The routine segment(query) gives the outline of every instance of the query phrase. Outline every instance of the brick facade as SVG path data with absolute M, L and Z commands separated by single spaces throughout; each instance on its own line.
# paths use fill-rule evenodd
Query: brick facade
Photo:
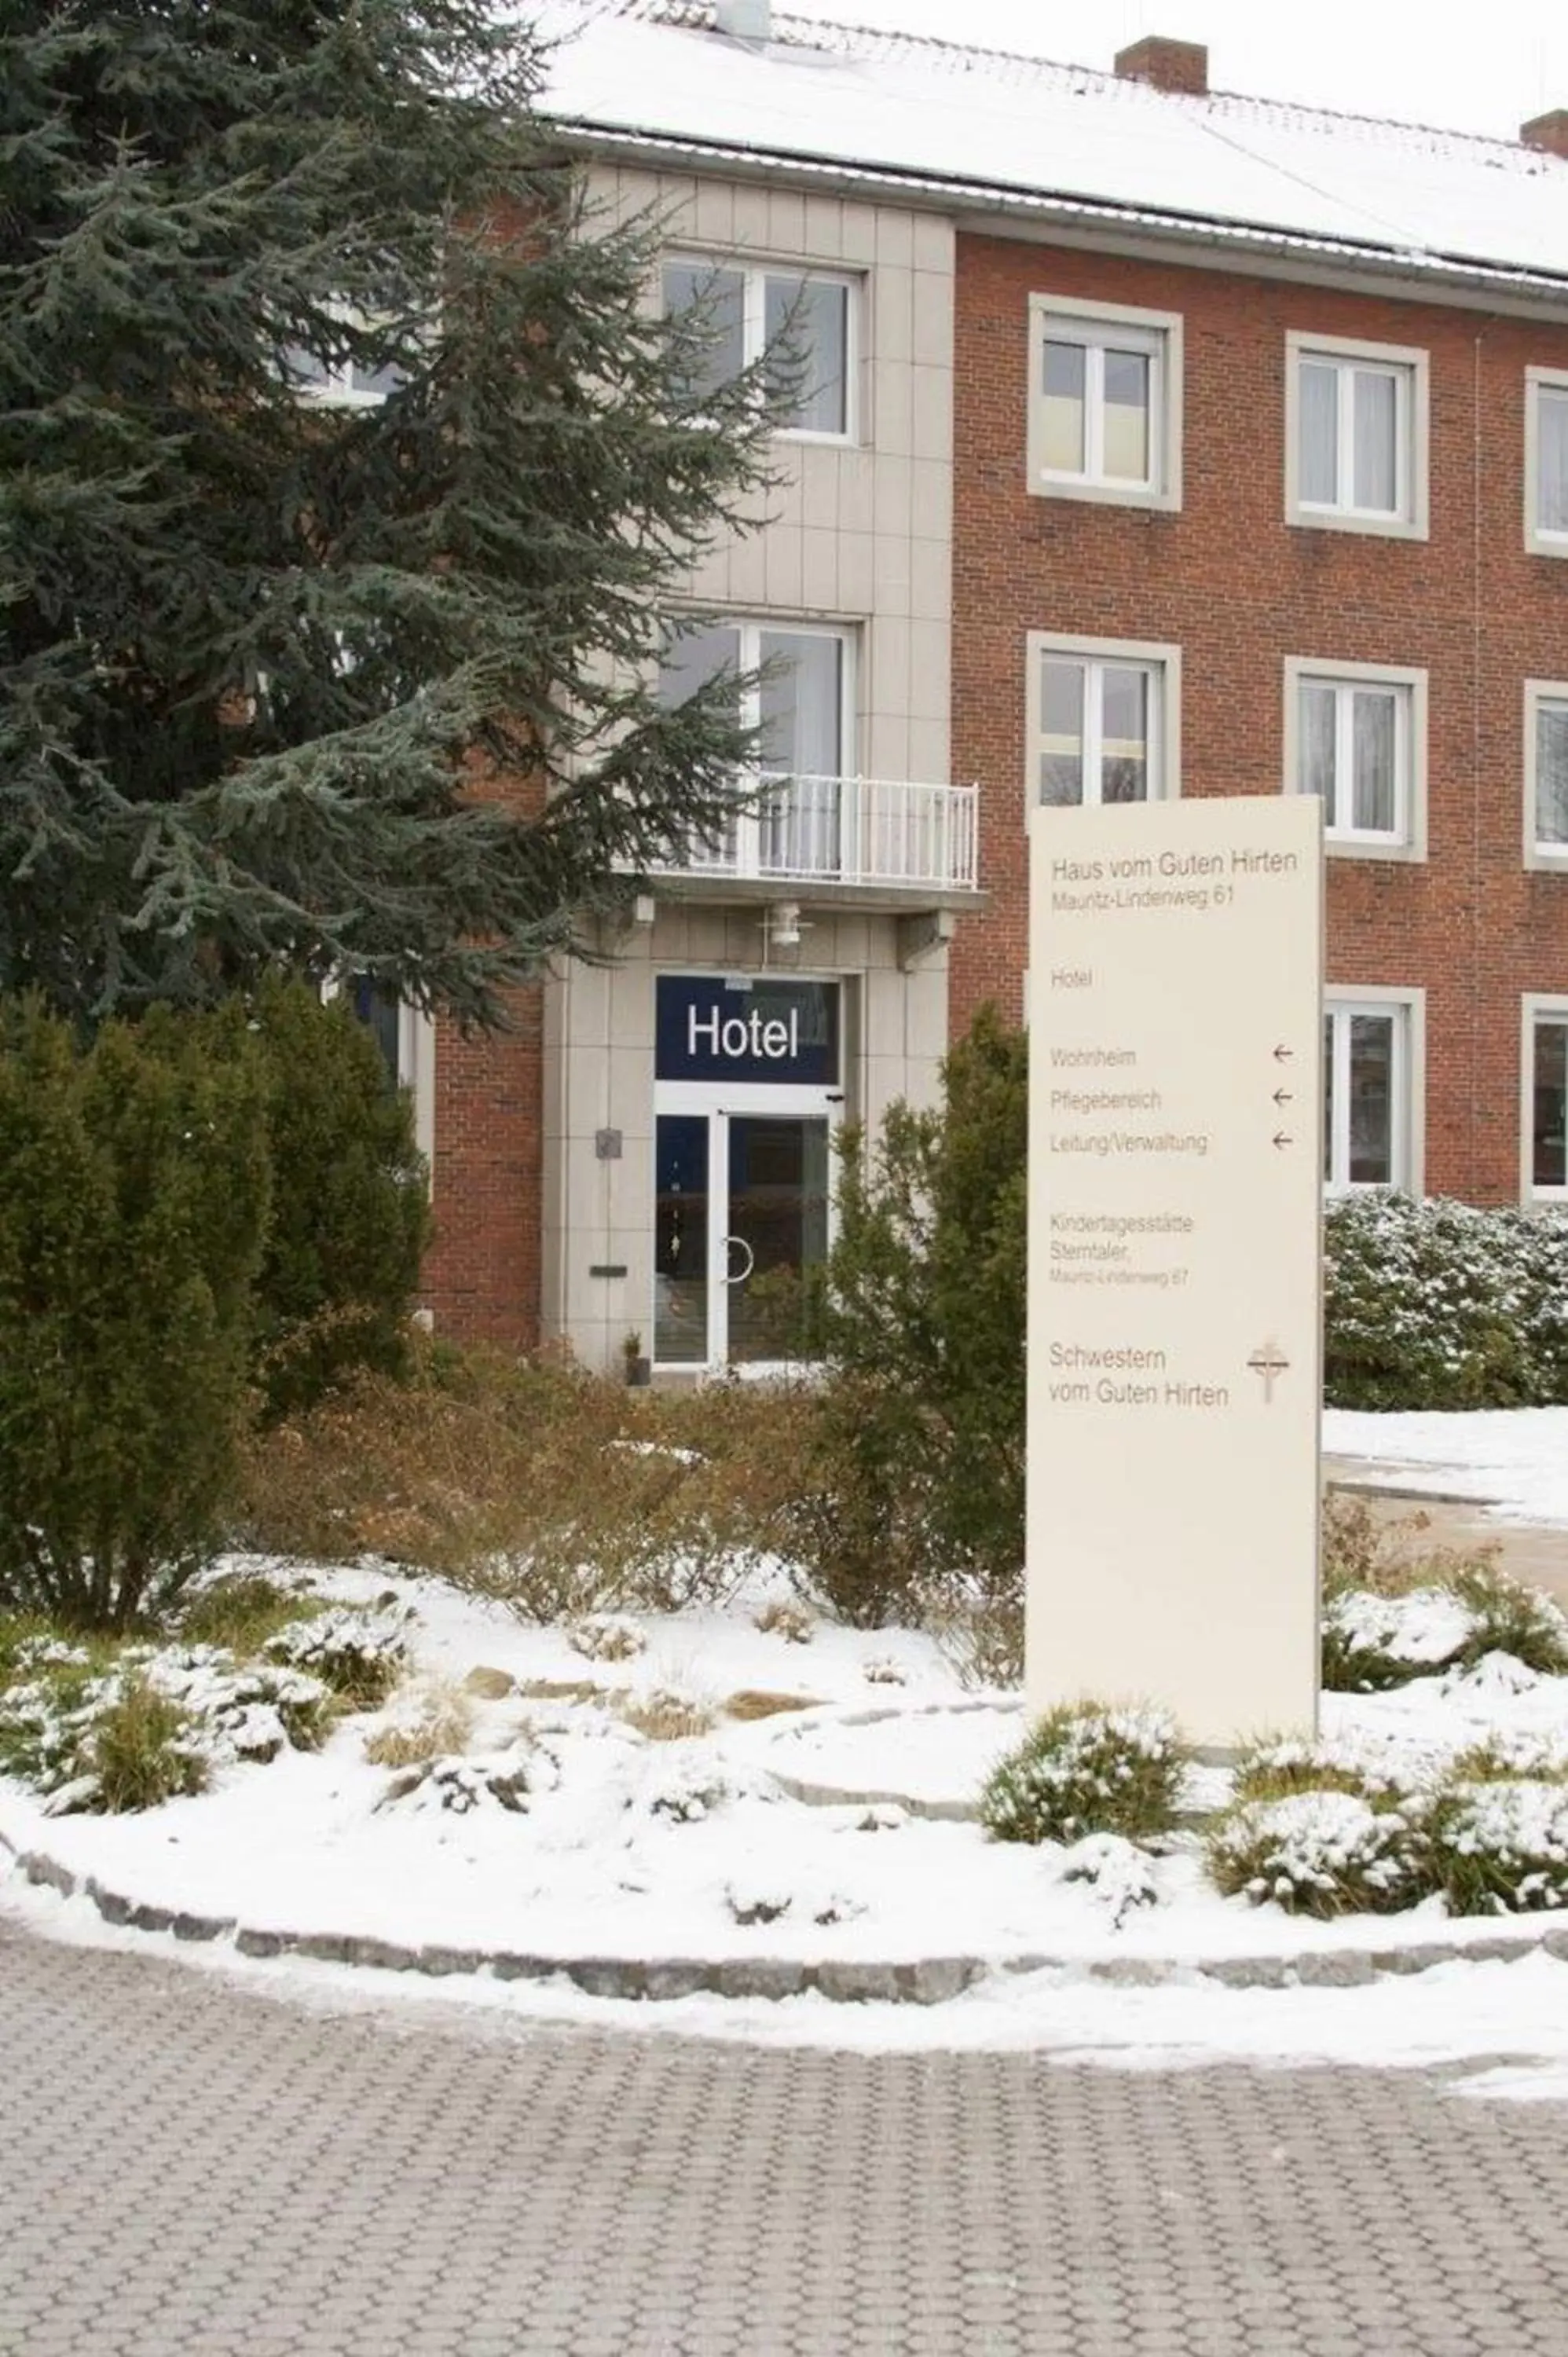
M 439 1332 L 527 1350 L 540 1340 L 542 1115 L 542 985 L 510 994 L 507 1031 L 466 1039 L 448 1020 L 438 1023 L 435 1063 L 434 1243 L 425 1262 L 423 1298 Z
M 1026 952 L 1026 635 L 1034 630 L 1181 647 L 1182 793 L 1278 792 L 1283 773 L 1284 663 L 1288 656 L 1427 667 L 1430 696 L 1428 849 L 1423 863 L 1338 856 L 1330 862 L 1327 967 L 1329 985 L 1396 985 L 1426 991 L 1425 1189 L 1487 1203 L 1519 1196 L 1520 996 L 1568 990 L 1568 877 L 1523 866 L 1524 681 L 1568 679 L 1568 563 L 1524 548 L 1526 366 L 1568 368 L 1568 325 L 982 235 L 960 235 L 956 299 L 953 775 L 981 780 L 984 919 L 961 927 L 951 955 L 951 1011 L 956 1028 L 988 997 L 1016 1017 Z M 1185 335 L 1184 503 L 1175 513 L 1032 495 L 1025 472 L 1030 293 L 1180 313 Z M 1286 331 L 1423 348 L 1430 356 L 1430 537 L 1423 541 L 1286 525 L 1284 494 Z

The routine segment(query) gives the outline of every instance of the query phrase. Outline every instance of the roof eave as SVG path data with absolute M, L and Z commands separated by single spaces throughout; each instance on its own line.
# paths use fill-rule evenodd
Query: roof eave
M 972 215 L 1060 221 L 1065 225 L 1116 230 L 1176 243 L 1221 242 L 1236 251 L 1336 265 L 1377 276 L 1478 293 L 1568 303 L 1568 274 L 1552 274 L 1511 264 L 1355 240 L 1317 237 L 1280 228 L 991 182 L 803 155 L 561 116 L 555 126 L 564 138 L 614 160 L 759 171 L 796 178 L 807 185 L 841 193 L 897 191 L 905 201 Z

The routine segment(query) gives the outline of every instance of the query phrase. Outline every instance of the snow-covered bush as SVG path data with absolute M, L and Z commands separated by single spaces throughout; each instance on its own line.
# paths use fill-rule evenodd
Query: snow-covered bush
M 1436 1797 L 1428 1825 L 1434 1878 L 1452 1913 L 1462 1915 L 1526 1912 L 1568 1907 L 1568 1789 L 1563 1781 L 1521 1777 L 1509 1780 L 1455 1781 Z
M 1273 1801 L 1308 1791 L 1340 1791 L 1369 1800 L 1389 1799 L 1407 1788 L 1411 1780 L 1408 1764 L 1393 1760 L 1388 1745 L 1372 1737 L 1343 1736 L 1312 1742 L 1299 1738 L 1262 1738 L 1246 1747 L 1237 1760 L 1233 1776 L 1233 1797 L 1239 1803 Z
M 647 1640 L 644 1631 L 632 1621 L 620 1615 L 610 1613 L 587 1614 L 571 1624 L 565 1631 L 567 1641 L 575 1652 L 589 1659 L 616 1662 L 633 1658 L 646 1651 Z
M 759 1632 L 777 1634 L 788 1642 L 805 1644 L 812 1641 L 816 1625 L 814 1616 L 801 1605 L 788 1599 L 775 1598 L 764 1605 L 755 1615 L 753 1624 Z
M 446 1682 L 430 1679 L 413 1682 L 394 1696 L 385 1723 L 365 1738 L 364 1756 L 371 1764 L 398 1769 L 430 1763 L 438 1759 L 465 1753 L 473 1731 L 474 1705 L 467 1693 Z
M 1133 1910 L 1158 1903 L 1158 1891 L 1153 1859 L 1147 1851 L 1122 1836 L 1109 1833 L 1087 1835 L 1068 1848 L 1060 1867 L 1063 1881 L 1085 1884 L 1108 1915 L 1112 1929 L 1117 1929 Z
M 716 1759 L 671 1762 L 643 1797 L 649 1813 L 676 1824 L 702 1823 L 735 1795 L 734 1780 Z
M 1507 1656 L 1542 1675 L 1568 1674 L 1568 1618 L 1552 1599 L 1482 1561 L 1453 1567 L 1444 1585 L 1414 1587 L 1401 1595 L 1347 1588 L 1328 1597 L 1323 1617 L 1323 1678 L 1330 1690 L 1369 1693 L 1444 1671 L 1468 1668 L 1488 1656 Z
M 1430 1858 L 1418 1811 L 1378 1806 L 1355 1792 L 1316 1789 L 1263 1801 L 1245 1802 L 1223 1816 L 1208 1836 L 1206 1855 L 1209 1878 L 1225 1896 L 1243 1896 L 1256 1905 L 1273 1901 L 1289 1912 L 1327 1918 L 1356 1911 L 1395 1912 L 1413 1904 L 1431 1889 Z
M 1552 1403 L 1568 1399 L 1568 1221 L 1561 1215 L 1527 1216 L 1510 1209 L 1481 1211 L 1452 1201 L 1368 1192 L 1351 1195 L 1330 1206 L 1325 1223 L 1325 1388 L 1329 1405 L 1363 1409 L 1461 1409 Z
M 416 1812 L 444 1813 L 460 1815 L 493 1806 L 512 1813 L 526 1812 L 532 1785 L 528 1763 L 512 1753 L 488 1758 L 448 1757 L 411 1765 L 392 1779 L 377 1808 L 403 1804 Z
M 1058 1706 L 1036 1723 L 1019 1746 L 994 1767 L 981 1793 L 980 1820 L 994 1839 L 1032 1843 L 1048 1840 L 1072 1844 L 1089 1834 L 1110 1833 L 1138 1840 L 1171 1830 L 1187 1758 L 1168 1713 L 1147 1706 L 1113 1707 L 1086 1702 Z
M 1324 1684 L 1332 1691 L 1369 1692 L 1399 1685 L 1436 1673 L 1464 1659 L 1476 1633 L 1475 1614 L 1455 1592 L 1439 1587 L 1415 1587 L 1404 1595 L 1388 1596 L 1350 1589 L 1329 1598 L 1324 1609 L 1322 1630 L 1322 1670 Z
M 315 1749 L 331 1725 L 332 1695 L 318 1680 L 285 1667 L 238 1662 L 219 1648 L 127 1646 L 106 1666 L 82 1649 L 39 1640 L 21 1660 L 24 1675 L 0 1692 L 0 1771 L 16 1776 L 48 1797 L 55 1811 L 115 1811 L 150 1807 L 173 1795 L 202 1789 L 212 1769 L 242 1760 L 268 1761 L 287 1747 Z
M 341 1606 L 317 1618 L 290 1623 L 266 1643 L 267 1659 L 297 1668 L 322 1681 L 352 1709 L 373 1709 L 384 1702 L 404 1671 L 408 1658 L 407 1626 L 412 1616 L 406 1607 L 383 1606 L 374 1609 Z

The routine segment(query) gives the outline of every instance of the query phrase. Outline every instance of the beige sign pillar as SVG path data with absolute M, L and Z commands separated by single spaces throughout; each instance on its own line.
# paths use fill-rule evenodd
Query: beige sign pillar
M 1322 865 L 1320 802 L 1305 794 L 1037 812 L 1032 826 L 1026 1688 L 1032 1708 L 1083 1695 L 1163 1701 L 1197 1744 L 1225 1748 L 1254 1730 L 1313 1731 L 1317 1707 L 1322 1060 Z

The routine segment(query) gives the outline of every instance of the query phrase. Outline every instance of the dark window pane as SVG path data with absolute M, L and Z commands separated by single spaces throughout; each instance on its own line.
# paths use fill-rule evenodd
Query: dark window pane
M 1568 1120 L 1568 1025 L 1562 1021 L 1540 1019 L 1535 1023 L 1532 1119 L 1532 1184 L 1540 1189 L 1568 1187 L 1568 1146 L 1565 1143 L 1565 1124 Z
M 1393 1017 L 1356 1015 L 1350 1017 L 1349 1123 L 1349 1180 L 1354 1184 L 1388 1185 L 1393 1182 Z

